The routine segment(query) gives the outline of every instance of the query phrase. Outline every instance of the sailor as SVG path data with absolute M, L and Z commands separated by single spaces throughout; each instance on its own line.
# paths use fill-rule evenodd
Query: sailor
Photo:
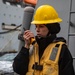
M 21 75 L 74 75 L 73 60 L 72 56 L 67 46 L 66 41 L 63 37 L 57 37 L 57 35 L 60 31 L 61 27 L 60 29 L 60 22 L 62 22 L 62 20 L 63 19 L 59 18 L 57 11 L 54 9 L 55 8 L 49 5 L 42 5 L 38 7 L 34 15 L 33 20 L 31 23 L 31 24 L 35 25 L 36 35 L 35 37 L 34 33 L 29 30 L 27 30 L 25 31 L 23 36 L 25 43 L 25 44 L 22 48 L 18 54 L 14 59 L 13 66 L 13 70 L 17 73 Z M 34 41 L 31 40 L 34 39 Z

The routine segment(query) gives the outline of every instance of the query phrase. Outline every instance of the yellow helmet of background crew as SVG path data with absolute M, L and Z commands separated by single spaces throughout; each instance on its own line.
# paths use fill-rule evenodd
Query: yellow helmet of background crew
M 32 24 L 47 24 L 54 23 L 58 23 L 62 21 L 62 19 L 58 17 L 58 13 L 56 11 L 52 6 L 48 5 L 43 5 L 39 7 L 38 7 L 34 15 L 33 20 L 31 23 Z

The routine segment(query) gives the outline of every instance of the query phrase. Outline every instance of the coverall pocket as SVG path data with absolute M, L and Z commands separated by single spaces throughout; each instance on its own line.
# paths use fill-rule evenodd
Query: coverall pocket
M 58 75 L 58 71 L 56 70 L 54 65 L 47 62 L 44 62 L 43 71 L 43 75 Z

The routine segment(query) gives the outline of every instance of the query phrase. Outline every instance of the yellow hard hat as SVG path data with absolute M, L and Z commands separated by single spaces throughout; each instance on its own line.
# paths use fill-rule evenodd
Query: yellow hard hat
M 43 5 L 38 8 L 37 9 L 34 15 L 33 20 L 31 23 L 32 24 L 46 24 L 53 23 L 57 23 L 62 21 L 62 19 L 58 17 L 58 13 L 56 11 L 52 6 L 48 5 Z

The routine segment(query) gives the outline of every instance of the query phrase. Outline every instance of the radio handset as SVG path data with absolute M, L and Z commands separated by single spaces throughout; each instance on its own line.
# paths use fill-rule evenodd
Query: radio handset
M 22 33 L 18 35 L 18 39 L 22 41 L 24 41 L 23 34 L 24 33 Z M 34 37 L 33 36 L 30 40 L 30 42 L 32 45 L 35 44 L 36 41 Z M 23 28 L 25 32 L 25 30 L 27 29 Z

